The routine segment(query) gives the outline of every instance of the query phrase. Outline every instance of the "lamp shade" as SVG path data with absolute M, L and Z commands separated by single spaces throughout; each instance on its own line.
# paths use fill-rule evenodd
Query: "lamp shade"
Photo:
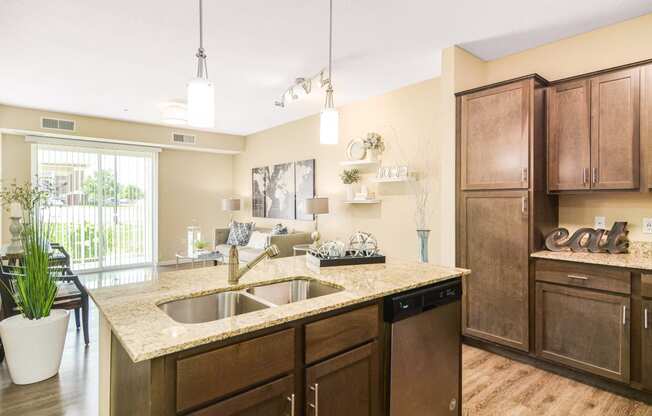
M 320 118 L 320 144 L 338 144 L 339 138 L 339 114 L 335 108 L 325 108 L 322 112 Z
M 316 215 L 321 214 L 325 214 L 329 213 L 329 209 L 328 198 L 322 197 L 312 198 L 306 199 L 306 213 Z
M 236 198 L 230 198 L 226 199 L 222 199 L 222 209 L 225 211 L 239 211 L 240 209 L 241 203 L 240 199 Z
M 188 83 L 187 90 L 187 112 L 188 124 L 195 127 L 214 127 L 215 121 L 215 99 L 214 86 L 209 80 L 201 78 L 194 78 Z

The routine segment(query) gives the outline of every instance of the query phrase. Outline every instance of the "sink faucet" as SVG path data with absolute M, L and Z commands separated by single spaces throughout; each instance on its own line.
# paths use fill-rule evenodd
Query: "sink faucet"
M 240 278 L 262 260 L 268 257 L 272 258 L 278 256 L 280 252 L 278 248 L 275 244 L 269 246 L 255 258 L 241 267 L 239 265 L 239 256 L 237 246 L 232 245 L 229 252 L 228 273 L 228 282 L 230 285 L 234 285 L 238 284 Z

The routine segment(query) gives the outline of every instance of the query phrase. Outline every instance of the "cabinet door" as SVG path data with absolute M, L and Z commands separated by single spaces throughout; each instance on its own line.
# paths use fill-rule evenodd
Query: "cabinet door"
M 580 190 L 590 188 L 590 92 L 588 79 L 561 84 L 550 88 L 548 98 L 548 189 L 552 191 L 567 190 Z
M 652 188 L 652 65 L 647 65 L 641 69 L 641 101 L 640 105 L 641 119 L 641 129 L 640 133 L 641 147 L 642 155 L 641 153 L 642 170 L 644 166 L 643 176 L 645 179 L 645 188 L 648 189 Z
M 198 411 L 191 413 L 192 416 L 271 416 L 269 415 L 288 416 L 298 413 L 297 404 L 294 394 L 294 380 L 292 376 L 287 376 L 277 381 L 269 383 Z
M 536 287 L 536 353 L 540 357 L 595 374 L 623 382 L 629 382 L 630 338 L 630 297 L 589 290 L 537 282 Z
M 492 192 L 467 192 L 462 195 L 460 215 L 461 266 L 471 270 L 471 274 L 463 279 L 463 333 L 526 351 L 529 349 L 528 298 L 528 191 L 494 191 Z
M 467 95 L 461 97 L 461 187 L 466 190 L 475 189 L 495 189 L 528 188 L 528 165 L 531 97 L 532 81 L 528 80 L 485 90 Z
M 591 78 L 591 141 L 592 189 L 633 189 L 639 187 L 639 134 L 640 130 L 639 117 L 640 92 L 639 88 L 640 68 L 632 68 Z
M 642 328 L 641 336 L 642 346 L 641 350 L 642 352 L 642 385 L 648 390 L 652 391 L 652 300 L 644 300 L 642 302 L 642 314 L 641 318 Z
M 379 414 L 379 393 L 380 381 L 377 342 L 373 342 L 310 367 L 306 371 L 306 415 L 311 416 L 375 416 Z

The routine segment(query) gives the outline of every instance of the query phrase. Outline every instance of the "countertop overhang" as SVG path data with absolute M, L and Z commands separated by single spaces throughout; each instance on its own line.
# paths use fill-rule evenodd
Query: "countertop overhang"
M 638 251 L 624 254 L 617 254 L 563 251 L 559 252 L 549 251 L 539 251 L 531 254 L 530 257 L 534 258 L 554 260 L 589 264 L 623 268 L 647 271 L 652 271 L 652 254 Z
M 134 362 L 145 361 L 176 352 L 260 330 L 344 307 L 378 299 L 393 294 L 462 276 L 468 274 L 469 270 L 391 259 L 387 259 L 387 263 L 359 266 L 328 267 L 317 270 L 307 267 L 305 255 L 264 261 L 250 271 L 235 286 L 227 284 L 227 266 L 220 266 L 159 273 L 153 281 L 89 290 L 89 294 L 110 326 L 113 333 Z M 184 324 L 175 322 L 156 305 L 174 300 L 205 295 L 218 292 L 244 289 L 250 286 L 281 281 L 302 276 L 341 286 L 345 290 L 336 293 L 215 321 L 197 324 Z

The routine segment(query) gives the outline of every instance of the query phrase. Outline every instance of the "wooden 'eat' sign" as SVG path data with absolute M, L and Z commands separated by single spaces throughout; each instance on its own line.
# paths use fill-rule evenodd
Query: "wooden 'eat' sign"
M 546 248 L 551 251 L 563 251 L 569 249 L 574 252 L 591 252 L 596 253 L 607 252 L 613 254 L 628 253 L 629 242 L 627 235 L 629 231 L 626 228 L 628 222 L 615 222 L 613 227 L 608 232 L 604 229 L 580 228 L 569 238 L 569 231 L 564 228 L 558 228 L 554 230 L 546 237 L 545 242 Z

